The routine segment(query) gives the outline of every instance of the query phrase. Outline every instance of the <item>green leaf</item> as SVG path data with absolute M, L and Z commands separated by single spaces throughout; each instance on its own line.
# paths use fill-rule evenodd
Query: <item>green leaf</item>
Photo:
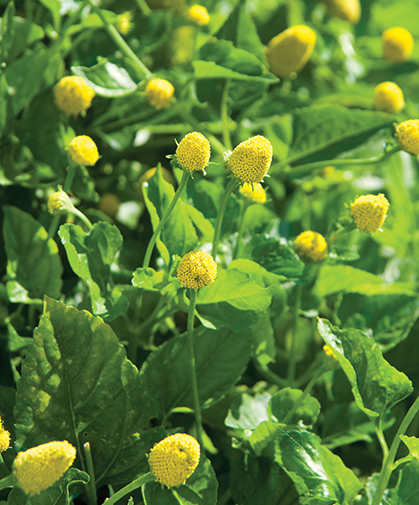
M 45 294 L 52 297 L 59 298 L 62 284 L 61 278 L 62 268 L 57 246 L 53 239 L 48 239 L 48 233 L 32 216 L 15 207 L 4 206 L 4 223 L 3 232 L 7 257 L 7 269 L 9 294 L 14 293 L 10 300 L 25 303 L 28 297 L 35 299 L 42 299 Z
M 201 453 L 199 465 L 193 473 L 187 480 L 185 484 L 169 489 L 159 483 L 153 482 L 146 484 L 143 495 L 144 497 L 145 505 L 215 505 L 217 501 L 217 491 L 218 483 L 213 469 L 208 459 Z
M 103 58 L 99 63 L 91 67 L 75 66 L 71 67 L 72 72 L 76 75 L 84 78 L 87 84 L 100 96 L 112 98 L 126 96 L 136 91 L 137 85 L 131 78 L 127 71 L 123 68 L 116 65 Z
M 148 267 L 146 268 L 137 268 L 134 274 L 132 282 L 133 285 L 143 290 L 157 292 L 163 295 L 167 293 L 172 295 L 176 294 L 177 290 L 180 285 L 178 280 L 170 276 L 167 272 L 163 271 L 156 272 L 153 268 Z
M 240 378 L 245 369 L 251 354 L 251 346 L 245 330 L 239 334 L 225 329 L 214 331 L 200 327 L 194 331 L 194 344 L 196 364 L 196 370 L 200 402 L 202 407 L 206 408 L 220 400 Z M 193 401 L 190 377 L 190 360 L 186 335 L 181 335 L 166 342 L 150 354 L 141 369 L 140 373 L 146 388 L 151 390 L 158 409 L 158 418 L 162 418 L 177 407 L 186 407 L 193 408 Z
M 385 501 L 386 505 L 417 505 L 419 498 L 419 489 L 417 484 L 419 477 L 419 461 L 411 461 L 403 467 L 399 474 L 396 486 L 392 489 L 390 491 L 386 497 Z
M 414 458 L 418 460 L 419 460 L 419 438 L 412 436 L 401 435 L 400 437 L 403 442 L 407 447 L 409 451 L 409 455 Z
M 299 400 L 304 392 L 300 390 L 287 387 L 273 395 L 269 403 L 268 409 L 268 413 L 271 419 L 281 422 Z M 313 425 L 317 420 L 320 412 L 321 406 L 318 400 L 312 396 L 308 395 L 304 398 L 302 403 L 297 409 L 289 421 L 289 424 L 296 424 L 302 421 L 306 426 Z
M 269 419 L 267 408 L 271 397 L 270 393 L 264 392 L 266 393 L 258 393 L 253 396 L 244 393 L 234 400 L 225 420 L 226 427 L 244 430 L 249 429 L 255 429 L 260 423 Z
M 61 1 L 59 0 L 40 0 L 40 1 L 51 13 L 53 19 L 53 23 L 55 30 L 58 30 L 60 26 L 60 19 L 61 21 L 60 15 Z
M 318 328 L 320 334 L 328 346 L 332 348 L 336 357 L 352 388 L 352 392 L 358 407 L 370 417 L 382 416 L 396 404 L 411 394 L 412 390 L 412 384 L 405 374 L 395 369 L 384 359 L 378 346 L 372 338 L 355 329 L 348 329 L 342 330 L 333 326 L 326 319 L 319 319 Z
M 20 448 L 28 448 L 53 440 L 67 440 L 77 448 L 76 466 L 80 466 L 84 460 L 83 443 L 90 442 L 97 483 L 125 483 L 137 475 L 139 465 L 145 465 L 145 454 L 141 434 L 144 427 L 154 415 L 154 407 L 137 370 L 126 358 L 125 350 L 110 327 L 99 318 L 47 298 L 40 323 L 34 334 L 33 343 L 28 347 L 19 382 L 16 403 L 16 442 Z
M 13 2 L 9 2 L 6 10 L 2 18 L 0 18 L 0 32 L 4 34 L 0 43 L 0 51 L 3 61 L 10 61 L 16 58 L 26 47 L 43 38 L 45 34 L 41 26 L 35 24 L 24 18 L 16 16 L 9 17 L 12 12 L 14 6 Z

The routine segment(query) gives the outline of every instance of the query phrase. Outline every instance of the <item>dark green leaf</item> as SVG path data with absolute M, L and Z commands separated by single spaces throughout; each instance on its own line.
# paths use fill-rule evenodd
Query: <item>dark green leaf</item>
M 287 387 L 273 395 L 269 403 L 268 412 L 271 418 L 280 422 L 282 422 L 301 397 L 303 392 L 297 389 L 292 389 Z M 317 399 L 312 396 L 307 395 L 289 420 L 288 424 L 297 424 L 301 421 L 307 426 L 312 425 L 316 422 L 320 412 L 321 406 Z
M 391 489 L 385 501 L 386 505 L 417 505 L 419 498 L 419 490 L 418 486 L 419 472 L 419 461 L 411 461 L 401 469 L 396 487 Z

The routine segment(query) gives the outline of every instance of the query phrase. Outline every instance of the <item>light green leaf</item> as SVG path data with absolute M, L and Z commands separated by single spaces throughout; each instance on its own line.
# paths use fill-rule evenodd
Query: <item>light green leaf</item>
M 234 400 L 225 420 L 225 425 L 230 428 L 245 430 L 246 429 L 255 429 L 260 423 L 269 419 L 267 408 L 271 397 L 270 393 L 264 392 L 266 393 L 258 393 L 253 396 L 244 393 Z
M 385 501 L 386 505 L 417 505 L 419 498 L 419 490 L 418 486 L 419 472 L 419 461 L 413 460 L 405 465 L 400 472 L 396 486 L 390 490 Z
M 401 435 L 400 437 L 403 442 L 407 447 L 409 450 L 409 455 L 418 460 L 419 460 L 419 438 L 412 436 Z
M 161 271 L 157 272 L 149 267 L 147 268 L 137 268 L 133 277 L 132 284 L 137 287 L 144 290 L 157 292 L 161 294 L 176 294 L 177 290 L 180 286 L 179 281 L 171 276 L 165 271 Z
M 274 82 L 278 79 L 269 76 L 273 75 L 269 73 L 267 77 L 257 76 L 251 76 L 244 73 L 241 73 L 219 65 L 212 61 L 194 60 L 192 64 L 193 66 L 195 79 L 227 79 L 247 81 L 266 82 Z
M 283 420 L 301 397 L 304 391 L 287 387 L 274 394 L 269 402 L 268 413 L 271 419 L 282 422 Z M 301 421 L 307 426 L 312 425 L 316 422 L 320 412 L 321 406 L 318 400 L 314 397 L 308 394 L 304 399 L 302 403 L 297 409 L 287 424 L 297 424 Z

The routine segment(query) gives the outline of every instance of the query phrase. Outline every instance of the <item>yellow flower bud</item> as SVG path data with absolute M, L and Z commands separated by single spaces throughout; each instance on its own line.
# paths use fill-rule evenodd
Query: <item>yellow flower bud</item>
M 116 27 L 119 32 L 123 35 L 127 35 L 132 29 L 133 27 L 132 18 L 132 14 L 130 11 L 126 11 L 118 16 L 116 20 Z
M 256 203 L 266 203 L 266 193 L 263 187 L 258 183 L 244 183 L 239 190 L 241 194 L 249 200 Z
M 76 76 L 63 77 L 54 87 L 54 91 L 55 103 L 59 109 L 68 115 L 72 115 L 76 116 L 80 114 L 84 115 L 86 111 L 90 106 L 95 93 L 86 83 L 83 78 Z
M 419 155 L 419 120 L 407 120 L 395 126 L 396 132 L 396 136 L 398 141 L 401 148 L 408 153 L 416 156 Z
M 48 200 L 48 209 L 51 214 L 55 215 L 64 212 L 73 211 L 74 207 L 69 197 L 65 192 L 60 189 L 60 190 L 51 194 Z
M 312 29 L 304 25 L 297 25 L 287 29 L 269 41 L 266 54 L 271 72 L 280 77 L 287 77 L 302 70 L 310 58 L 314 48 L 316 40 L 316 34 Z
M 191 172 L 196 171 L 205 171 L 206 166 L 209 164 L 210 154 L 211 149 L 208 141 L 204 135 L 198 132 L 193 132 L 186 135 L 179 144 L 176 150 L 176 158 L 179 165 L 183 169 Z
M 361 13 L 361 6 L 359 0 L 325 0 L 325 2 L 331 15 L 335 16 L 354 24 L 358 23 L 360 19 Z
M 369 194 L 367 195 L 363 195 L 359 197 L 350 205 L 351 215 L 357 228 L 369 233 L 379 230 L 383 224 L 389 208 L 389 202 L 383 194 L 375 195 Z
M 188 9 L 186 15 L 187 19 L 193 23 L 199 26 L 203 26 L 207 25 L 210 21 L 210 17 L 208 11 L 203 5 L 195 4 Z
M 319 262 L 325 259 L 328 255 L 328 250 L 327 243 L 323 236 L 319 233 L 311 231 L 305 231 L 298 236 L 295 240 L 294 245 L 295 250 L 300 257 L 306 260 L 314 262 Z
M 110 217 L 114 218 L 118 212 L 119 208 L 121 202 L 117 195 L 110 193 L 106 193 L 101 196 L 99 203 L 99 210 Z
M 5 430 L 3 426 L 3 422 L 0 416 L 0 453 L 5 451 L 9 448 L 10 444 L 10 435 L 9 431 Z
M 74 138 L 70 143 L 68 149 L 71 158 L 75 162 L 81 165 L 87 166 L 91 166 L 95 164 L 99 158 L 99 155 L 97 147 L 94 141 L 90 137 L 85 135 L 81 135 Z
M 391 113 L 396 113 L 401 111 L 405 106 L 403 93 L 397 84 L 387 81 L 379 84 L 375 87 L 374 92 L 374 105 L 377 110 L 379 110 Z
M 195 250 L 184 255 L 179 264 L 177 271 L 177 277 L 183 287 L 196 290 L 209 285 L 214 282 L 217 275 L 217 265 L 211 255 L 201 250 Z
M 145 90 L 146 96 L 149 102 L 152 106 L 158 110 L 163 109 L 168 107 L 173 97 L 174 92 L 174 88 L 172 84 L 168 81 L 163 79 L 154 79 L 149 81 L 147 85 Z
M 40 445 L 18 454 L 13 463 L 13 467 L 12 472 L 19 485 L 27 494 L 32 495 L 37 494 L 48 488 L 61 478 L 64 474 L 72 465 L 76 455 L 76 450 L 68 441 L 55 441 Z
M 401 27 L 394 27 L 384 31 L 382 35 L 382 48 L 384 57 L 393 62 L 403 62 L 409 59 L 413 50 L 414 40 L 409 31 Z
M 185 434 L 175 434 L 165 438 L 154 446 L 151 451 L 149 457 L 149 463 L 151 470 L 157 481 L 165 485 L 169 488 L 180 485 L 185 483 L 195 470 L 198 465 L 200 457 L 200 447 L 196 439 L 189 435 Z
M 240 143 L 232 152 L 228 159 L 228 165 L 233 174 L 244 183 L 259 183 L 268 172 L 272 159 L 273 151 L 271 143 L 265 137 L 258 135 Z

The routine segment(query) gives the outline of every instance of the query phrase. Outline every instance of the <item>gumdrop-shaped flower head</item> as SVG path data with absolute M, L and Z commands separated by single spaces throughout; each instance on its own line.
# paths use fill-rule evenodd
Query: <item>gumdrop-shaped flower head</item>
M 208 286 L 213 283 L 217 275 L 217 265 L 211 255 L 201 250 L 195 250 L 183 256 L 179 264 L 177 271 L 177 277 L 183 287 L 196 290 Z
M 149 81 L 147 85 L 145 90 L 146 96 L 149 102 L 154 108 L 158 110 L 166 108 L 170 105 L 174 94 L 174 88 L 172 84 L 168 81 L 163 79 L 154 79 Z
M 298 236 L 295 240 L 294 244 L 294 248 L 297 253 L 302 259 L 307 260 L 313 262 L 319 262 L 325 259 L 328 255 L 328 248 L 327 243 L 324 237 L 319 233 L 312 231 L 305 231 Z
M 5 451 L 9 448 L 10 444 L 10 435 L 9 431 L 5 430 L 3 426 L 3 422 L 0 416 L 0 453 L 4 452 Z
M 325 2 L 331 15 L 335 16 L 354 24 L 358 23 L 360 19 L 361 13 L 361 7 L 360 0 L 325 0 Z
M 81 165 L 86 166 L 93 166 L 99 160 L 99 155 L 97 147 L 94 141 L 90 137 L 85 135 L 81 135 L 74 138 L 70 143 L 68 149 L 71 159 L 75 162 Z
M 68 76 L 63 78 L 54 86 L 54 96 L 57 107 L 66 114 L 76 116 L 80 114 L 85 114 L 86 111 L 90 106 L 95 93 L 92 88 L 89 87 L 82 77 L 74 76 Z
M 179 144 L 176 150 L 175 156 L 180 167 L 187 171 L 193 172 L 196 171 L 205 171 L 205 168 L 208 166 L 211 152 L 211 150 L 209 142 L 204 135 L 198 132 L 191 132 L 184 137 Z
M 259 183 L 268 172 L 272 159 L 273 151 L 271 143 L 265 137 L 258 135 L 240 143 L 232 152 L 228 159 L 228 165 L 233 174 L 244 183 Z
M 396 136 L 399 144 L 402 149 L 408 153 L 416 156 L 419 155 L 419 120 L 407 120 L 395 126 L 396 132 Z
M 73 204 L 68 195 L 62 189 L 58 189 L 60 190 L 51 194 L 48 200 L 48 209 L 50 213 L 54 215 L 67 212 L 71 212 L 74 208 Z
M 210 21 L 210 17 L 208 11 L 203 5 L 196 4 L 187 9 L 186 15 L 187 19 L 193 23 L 199 26 L 203 26 L 207 25 Z
M 256 203 L 266 203 L 266 193 L 263 187 L 258 183 L 244 183 L 239 190 L 242 195 L 250 201 Z
M 394 27 L 384 31 L 382 35 L 382 48 L 384 57 L 389 60 L 396 63 L 403 62 L 409 59 L 413 50 L 414 40 L 410 32 L 404 28 L 400 27 Z
M 350 208 L 352 218 L 356 227 L 366 232 L 370 233 L 379 230 L 383 224 L 389 208 L 389 202 L 383 194 L 375 195 L 369 194 L 358 197 L 355 201 L 351 203 Z
M 200 457 L 200 447 L 196 439 L 189 435 L 185 434 L 175 434 L 165 438 L 154 446 L 151 451 L 149 457 L 149 462 L 150 468 L 157 481 L 163 484 L 169 488 L 180 485 L 185 483 L 195 470 L 198 465 Z
M 309 60 L 314 48 L 316 40 L 316 34 L 310 27 L 303 25 L 297 25 L 287 29 L 275 37 L 269 42 L 266 54 L 270 69 L 274 74 L 280 77 L 288 77 L 302 70 Z
M 13 467 L 12 472 L 19 485 L 27 494 L 32 495 L 39 493 L 53 485 L 56 481 L 60 479 L 63 475 L 72 465 L 76 455 L 76 450 L 68 441 L 56 441 L 40 445 L 18 454 L 13 463 Z
M 374 105 L 377 110 L 379 110 L 391 113 L 398 113 L 403 109 L 405 105 L 403 93 L 399 86 L 393 82 L 387 81 L 379 84 L 375 87 L 374 92 Z

